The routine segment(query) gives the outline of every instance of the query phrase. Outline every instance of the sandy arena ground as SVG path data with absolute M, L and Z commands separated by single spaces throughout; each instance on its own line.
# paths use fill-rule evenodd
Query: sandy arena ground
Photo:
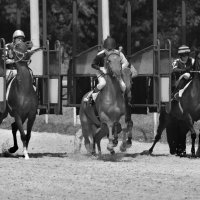
M 91 157 L 87 156 L 83 145 L 79 156 L 73 153 L 74 147 L 74 136 L 46 133 L 37 133 L 33 132 L 29 147 L 29 152 L 30 160 L 25 160 L 22 156 L 22 145 L 18 132 L 19 149 L 14 157 L 0 157 L 0 199 L 21 200 L 37 199 L 48 200 L 52 199 L 61 200 L 113 200 L 148 200 L 167 199 L 171 200 L 190 199 L 200 199 L 200 159 L 179 158 L 175 156 L 169 155 L 168 146 L 159 142 L 155 148 L 153 156 L 143 156 L 139 154 L 144 150 L 147 150 L 151 144 L 147 143 L 133 142 L 133 146 L 125 153 L 120 153 L 119 148 L 116 148 L 116 154 L 112 157 L 106 149 L 107 139 L 102 140 L 102 150 L 103 154 L 102 158 Z M 4 146 L 8 144 L 12 145 L 12 135 L 10 131 L 0 129 L 0 145 Z M 188 146 L 188 152 L 190 152 L 190 146 Z

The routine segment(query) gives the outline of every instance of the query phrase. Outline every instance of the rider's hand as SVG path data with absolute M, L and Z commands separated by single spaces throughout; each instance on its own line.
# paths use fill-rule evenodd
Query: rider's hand
M 100 69 L 105 75 L 107 73 L 105 68 L 104 67 L 100 67 Z
M 190 67 L 186 67 L 185 70 L 185 72 L 190 72 Z
M 13 64 L 14 62 L 14 60 L 12 59 L 8 59 L 4 62 L 7 64 Z

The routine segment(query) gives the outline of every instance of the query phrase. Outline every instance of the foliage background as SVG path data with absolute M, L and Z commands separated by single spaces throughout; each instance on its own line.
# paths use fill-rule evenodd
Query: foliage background
M 72 51 L 72 0 L 47 0 L 47 8 L 48 38 L 53 48 L 55 40 L 60 40 L 65 44 L 66 52 L 70 55 Z M 131 30 L 132 34 L 132 53 L 137 51 L 152 44 L 153 37 L 152 32 L 153 34 L 153 0 L 131 0 L 132 8 L 132 26 Z M 172 52 L 175 56 L 177 47 L 181 44 L 181 0 L 171 1 L 173 0 L 158 0 L 158 37 L 162 42 L 168 38 L 172 40 Z M 97 44 L 97 31 L 98 27 L 97 22 L 98 22 L 97 15 L 97 0 L 77 0 L 78 6 L 78 53 Z M 11 40 L 12 34 L 17 27 L 16 18 L 16 13 L 17 3 L 18 1 L 21 12 L 21 29 L 25 32 L 27 40 L 30 39 L 30 15 L 29 0 L 22 0 L 19 4 L 20 0 L 0 0 L 0 27 L 1 25 L 0 37 L 4 37 L 8 43 Z M 127 40 L 126 25 L 126 0 L 109 0 L 110 10 L 110 29 L 111 34 L 116 40 L 118 45 L 123 45 L 126 51 Z M 187 44 L 191 47 L 198 47 L 200 43 L 200 40 L 198 36 L 200 32 L 200 0 L 185 0 L 187 12 Z M 39 1 L 40 11 L 40 37 L 42 41 L 42 0 Z

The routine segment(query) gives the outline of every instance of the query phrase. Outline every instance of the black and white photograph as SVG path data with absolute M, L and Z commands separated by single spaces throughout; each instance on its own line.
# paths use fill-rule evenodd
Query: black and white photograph
M 200 48 L 200 0 L 11 0 L 0 0 L 0 200 L 163 200 L 200 200 Z

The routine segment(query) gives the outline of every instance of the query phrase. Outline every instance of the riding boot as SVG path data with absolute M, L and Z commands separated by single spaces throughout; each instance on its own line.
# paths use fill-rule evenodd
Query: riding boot
M 97 95 L 100 90 L 96 87 L 95 86 L 94 90 L 90 91 L 86 97 L 85 97 L 83 101 L 86 102 L 88 102 L 91 98 L 92 96 L 94 101 L 96 99 L 95 96 L 97 96 Z M 94 98 L 95 98 L 95 99 L 94 100 Z

